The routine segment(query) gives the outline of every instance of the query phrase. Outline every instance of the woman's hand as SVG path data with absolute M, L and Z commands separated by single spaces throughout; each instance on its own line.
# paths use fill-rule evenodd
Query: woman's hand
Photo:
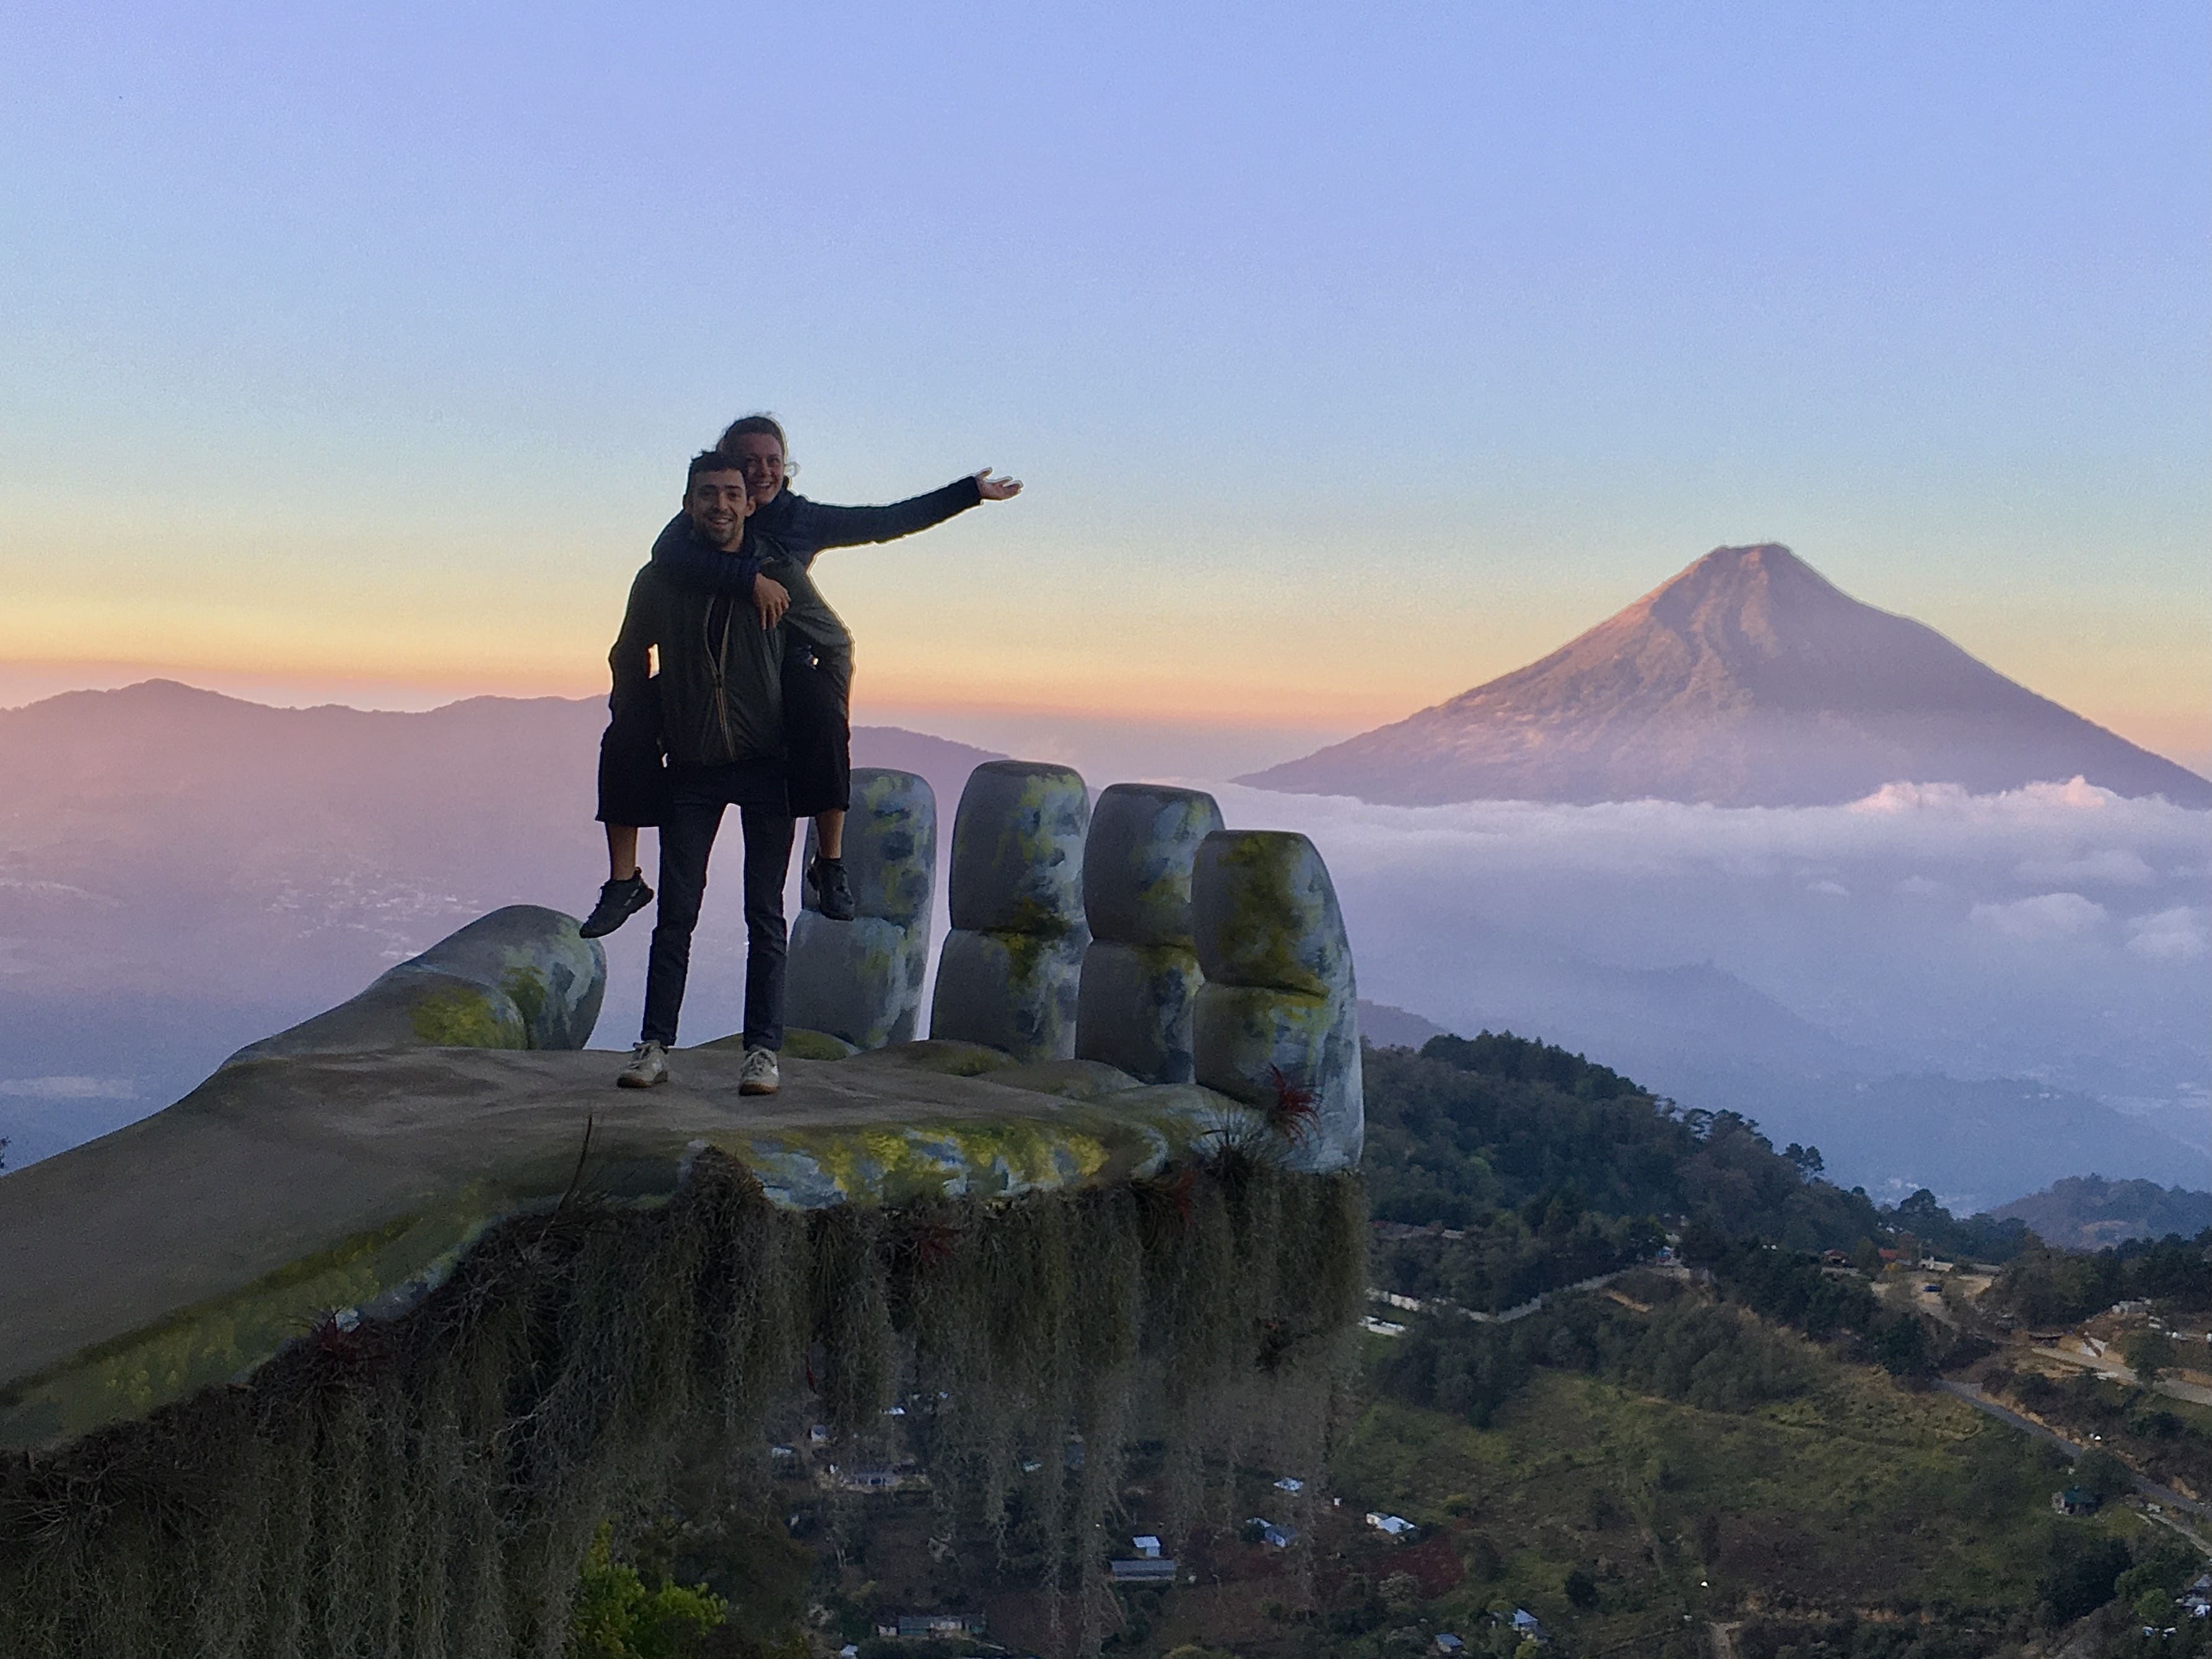
M 985 501 L 998 501 L 1008 500 L 1018 495 L 1024 487 L 1020 480 L 1011 477 L 993 476 L 992 469 L 987 466 L 974 475 L 981 498 Z

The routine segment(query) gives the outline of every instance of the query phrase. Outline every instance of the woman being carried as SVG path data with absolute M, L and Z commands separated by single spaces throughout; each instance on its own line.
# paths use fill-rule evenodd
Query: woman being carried
M 814 818 L 817 855 L 805 873 L 823 916 L 842 921 L 854 915 L 854 896 L 842 860 L 843 826 L 849 799 L 849 705 L 853 641 L 843 623 L 816 591 L 807 573 L 816 555 L 825 549 L 887 542 L 931 527 L 983 501 L 1006 501 L 1021 492 L 1021 482 L 983 470 L 933 492 L 885 507 L 837 507 L 814 502 L 786 489 L 793 465 L 781 423 L 763 413 L 741 417 L 725 431 L 716 447 L 736 460 L 745 477 L 752 507 L 744 560 L 708 556 L 692 546 L 679 514 L 656 540 L 651 557 L 662 574 L 679 585 L 751 601 L 764 626 L 779 622 L 787 629 L 783 688 L 792 815 Z M 617 711 L 602 745 L 599 820 L 606 825 L 611 875 L 581 932 L 587 938 L 611 933 L 653 899 L 637 860 L 638 828 L 659 819 L 650 776 L 659 767 L 657 726 Z

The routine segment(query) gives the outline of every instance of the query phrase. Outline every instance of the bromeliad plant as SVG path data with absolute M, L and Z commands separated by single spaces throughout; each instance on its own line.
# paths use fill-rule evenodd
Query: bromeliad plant
M 1275 1065 L 1269 1065 L 1267 1083 L 1267 1097 L 1262 1109 L 1269 1128 L 1292 1147 L 1303 1147 L 1317 1128 L 1317 1093 Z

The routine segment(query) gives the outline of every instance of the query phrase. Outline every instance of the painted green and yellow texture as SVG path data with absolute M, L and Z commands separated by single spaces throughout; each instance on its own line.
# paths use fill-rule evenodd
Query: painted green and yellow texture
M 1011 761 L 986 763 L 972 772 L 956 815 L 950 866 L 948 909 L 952 929 L 941 954 L 931 1015 L 932 1036 L 987 1043 L 1026 1060 L 1067 1058 L 1074 1054 L 1079 976 L 1089 936 L 1083 908 L 1083 869 L 1091 809 L 1081 776 L 1064 767 Z
M 1364 1098 L 1352 955 L 1331 878 L 1318 852 L 1304 836 L 1277 831 L 1224 830 L 1207 836 L 1198 850 L 1193 887 L 1194 938 L 1206 982 L 1195 994 L 1193 1023 L 1196 1081 L 1256 1106 L 1300 1097 L 1312 1112 L 1307 1151 L 1316 1169 L 1346 1153 L 1356 1163 L 1364 1131 Z
M 240 1050 L 224 1063 L 234 1065 L 273 1055 L 403 1045 L 511 1048 L 576 1048 L 586 1042 L 596 1023 L 605 986 L 605 958 L 599 942 L 580 938 L 574 919 L 543 907 L 520 905 L 495 909 L 388 971 L 347 1002 Z
M 908 1041 L 915 1036 L 926 984 L 938 839 L 936 802 L 929 783 L 915 774 L 886 769 L 854 769 L 842 857 L 854 891 L 856 917 L 842 923 L 824 918 L 811 885 L 791 936 L 787 1012 L 792 1024 L 830 1033 L 864 1050 Z M 817 849 L 811 823 L 806 854 L 810 866 Z
M 1202 978 L 1193 937 L 1192 890 L 1197 851 L 1206 837 L 1222 828 L 1222 816 L 1213 798 L 1201 792 L 1152 785 L 1115 784 L 1102 793 L 1095 806 L 1085 852 L 1083 897 L 1091 937 L 1081 969 L 1075 1052 L 1080 1057 L 1108 1062 L 1153 1083 L 1188 1083 L 1194 1078 L 1193 1010 Z

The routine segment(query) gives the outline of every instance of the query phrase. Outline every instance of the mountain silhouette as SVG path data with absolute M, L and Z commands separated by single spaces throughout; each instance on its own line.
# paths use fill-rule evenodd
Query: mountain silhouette
M 1669 581 L 1544 659 L 1401 720 L 1238 781 L 1279 792 L 1352 795 L 1376 804 L 1426 805 L 1489 798 L 1585 804 L 1647 798 L 1735 806 L 1822 805 L 1859 799 L 1889 782 L 1955 783 L 1979 793 L 2079 777 L 2124 796 L 2161 795 L 2179 805 L 2212 807 L 2212 781 L 2122 738 L 1995 672 L 1925 625 L 1863 604 L 1842 592 L 1784 545 L 1717 548 Z

